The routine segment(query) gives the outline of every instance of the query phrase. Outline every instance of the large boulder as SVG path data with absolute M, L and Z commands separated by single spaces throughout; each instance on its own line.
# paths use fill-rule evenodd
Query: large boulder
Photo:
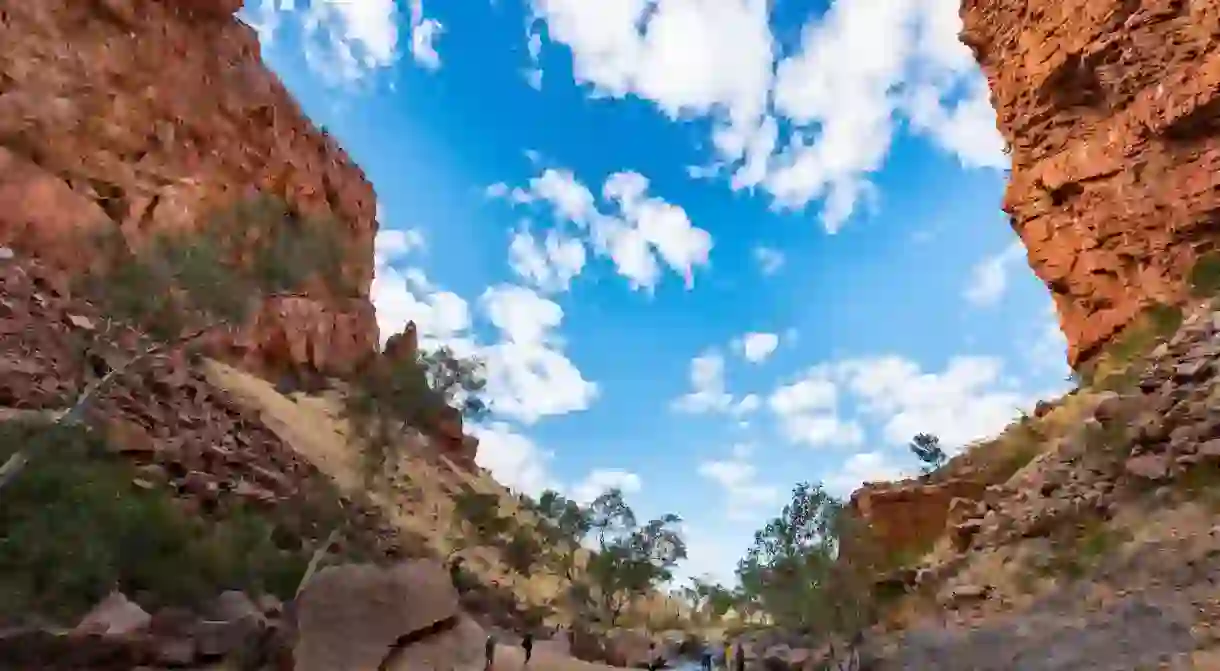
M 388 567 L 368 565 L 344 565 L 323 569 L 312 578 L 296 602 L 297 638 L 294 651 L 295 671 L 376 671 L 396 648 L 420 644 L 432 644 L 429 639 L 463 628 L 469 638 L 469 626 L 459 622 L 458 596 L 443 566 L 433 561 L 417 560 Z M 440 651 L 454 648 L 452 636 L 434 644 L 438 647 L 420 652 L 426 658 L 435 657 Z
M 479 671 L 483 666 L 487 632 L 477 623 L 467 616 L 459 616 L 453 626 L 445 630 L 398 647 L 390 656 L 389 661 L 384 667 L 386 671 Z

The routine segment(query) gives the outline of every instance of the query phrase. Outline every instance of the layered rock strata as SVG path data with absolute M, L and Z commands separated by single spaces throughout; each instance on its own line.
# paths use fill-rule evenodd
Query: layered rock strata
M 224 357 L 266 374 L 294 368 L 342 375 L 375 353 L 379 335 L 368 293 L 372 277 L 376 204 L 371 184 L 335 141 L 312 125 L 274 74 L 263 65 L 256 33 L 233 16 L 241 0 L 108 0 L 23 2 L 2 0 L 0 8 L 0 144 L 0 244 L 68 270 L 90 257 L 85 231 L 95 226 L 116 225 L 132 240 L 154 231 L 188 228 L 256 193 L 283 200 L 293 212 L 333 222 L 345 251 L 344 273 L 357 290 L 352 296 L 295 296 L 270 300 L 249 328 L 217 346 Z
M 963 0 L 961 40 L 970 47 L 988 79 L 1000 129 L 1012 154 L 1012 172 L 1003 207 L 1028 250 L 1029 265 L 1051 290 L 1068 343 L 1070 364 L 1085 362 L 1151 303 L 1180 304 L 1186 297 L 1186 277 L 1200 255 L 1220 248 L 1220 17 L 1218 0 L 1136 2 Z

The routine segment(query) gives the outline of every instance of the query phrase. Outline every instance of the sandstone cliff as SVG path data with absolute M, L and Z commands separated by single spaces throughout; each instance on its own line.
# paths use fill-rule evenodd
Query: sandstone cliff
M 169 228 L 187 227 L 257 192 L 284 200 L 295 213 L 326 218 L 342 229 L 348 279 L 359 288 L 355 296 L 295 296 L 271 300 L 245 332 L 220 345 L 225 358 L 266 373 L 295 369 L 333 374 L 345 372 L 375 351 L 379 337 L 367 293 L 372 278 L 376 204 L 371 184 L 335 142 L 311 124 L 276 77 L 262 63 L 256 34 L 233 17 L 242 0 L 0 0 L 0 159 L 0 244 L 66 268 L 89 258 L 81 232 L 90 226 L 117 224 L 130 238 Z
M 1181 303 L 1186 297 L 1184 278 L 1199 255 L 1220 247 L 1220 81 L 1220 5 L 1214 0 L 1141 2 L 964 0 L 962 41 L 971 47 L 988 79 L 1000 129 L 1010 147 L 1013 166 L 1004 206 L 1027 249 L 1031 268 L 1051 289 L 1069 345 L 1069 362 L 1075 365 L 1088 359 L 1150 303 Z

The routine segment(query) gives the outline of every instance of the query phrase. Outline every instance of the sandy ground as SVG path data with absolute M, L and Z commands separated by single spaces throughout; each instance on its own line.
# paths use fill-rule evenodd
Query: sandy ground
M 528 668 L 523 663 L 523 650 L 518 646 L 499 645 L 497 649 L 493 671 L 519 671 L 526 669 L 533 671 L 606 671 L 623 668 L 585 662 L 544 650 L 536 649 Z

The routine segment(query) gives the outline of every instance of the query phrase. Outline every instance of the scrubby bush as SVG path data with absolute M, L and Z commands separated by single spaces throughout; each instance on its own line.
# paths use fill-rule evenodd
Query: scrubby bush
M 272 542 L 272 525 L 252 512 L 236 510 L 215 521 L 188 514 L 167 490 L 141 486 L 136 480 L 137 472 L 123 459 L 113 455 L 104 442 L 80 425 L 51 425 L 12 421 L 0 423 L 0 457 L 6 457 L 36 438 L 55 458 L 41 460 L 7 488 L 0 506 L 0 620 L 17 621 L 34 614 L 51 617 L 70 623 L 115 587 L 149 605 L 197 605 L 225 588 L 290 597 L 304 572 L 309 557 L 306 549 L 282 550 Z

